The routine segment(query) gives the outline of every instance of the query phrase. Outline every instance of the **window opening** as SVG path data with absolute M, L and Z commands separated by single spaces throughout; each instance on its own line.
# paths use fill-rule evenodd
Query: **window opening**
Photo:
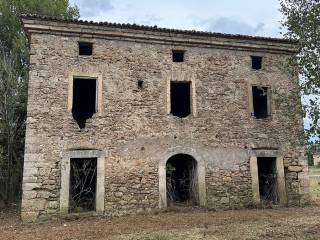
M 268 93 L 268 87 L 254 86 L 252 86 L 252 90 L 253 110 L 253 116 L 258 119 L 261 119 L 266 118 L 269 116 L 269 112 L 268 99 L 269 98 Z
M 184 62 L 184 53 L 186 52 L 179 50 L 172 50 L 172 58 L 173 62 Z
M 85 128 L 86 120 L 92 117 L 95 112 L 96 114 L 96 81 L 95 79 L 91 79 L 75 78 L 73 81 L 73 98 L 72 111 L 73 117 L 76 121 L 80 128 Z
M 171 93 L 170 94 L 171 110 L 171 114 L 180 118 L 182 118 L 186 117 L 191 114 L 191 86 L 190 88 L 191 83 L 189 82 L 171 82 L 170 89 Z
M 142 80 L 138 80 L 138 89 L 142 89 L 143 87 L 143 85 L 144 81 Z
M 262 67 L 262 57 L 260 56 L 251 56 L 252 65 L 252 69 L 256 70 L 260 70 Z
M 92 55 L 93 45 L 92 43 L 80 42 L 79 43 L 79 55 L 83 55 L 88 56 Z

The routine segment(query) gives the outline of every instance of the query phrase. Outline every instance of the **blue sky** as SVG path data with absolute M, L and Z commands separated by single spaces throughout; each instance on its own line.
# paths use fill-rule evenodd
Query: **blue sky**
M 280 26 L 281 14 L 279 11 L 280 5 L 278 0 L 196 0 L 152 0 L 74 0 L 70 0 L 70 4 L 76 4 L 80 9 L 81 19 L 97 21 L 104 21 L 126 23 L 134 23 L 148 25 L 156 25 L 160 27 L 183 29 L 190 29 L 238 34 L 244 34 L 261 36 L 280 37 Z

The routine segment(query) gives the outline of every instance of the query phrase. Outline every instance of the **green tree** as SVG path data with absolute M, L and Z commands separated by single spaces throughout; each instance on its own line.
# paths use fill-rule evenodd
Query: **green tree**
M 0 54 L 0 111 L 0 150 L 0 169 L 3 169 L 1 179 L 4 183 L 0 185 L 0 199 L 3 199 L 7 203 L 19 195 L 19 191 L 22 174 L 23 152 L 25 124 L 26 108 L 25 110 L 26 102 L 26 86 L 25 82 L 21 77 L 23 71 L 20 67 L 17 58 L 11 54 L 2 51 Z
M 284 17 L 282 24 L 286 30 L 285 37 L 294 40 L 298 40 L 299 48 L 299 52 L 294 58 L 290 60 L 289 67 L 295 75 L 300 74 L 300 91 L 303 98 L 303 105 L 304 115 L 308 117 L 311 121 L 310 128 L 306 129 L 306 136 L 307 140 L 317 144 L 319 144 L 320 122 L 320 54 L 320 0 L 280 0 L 281 6 L 281 11 Z
M 21 23 L 19 19 L 22 14 L 33 14 L 49 16 L 53 16 L 62 17 L 68 19 L 77 19 L 79 16 L 79 9 L 75 6 L 71 7 L 68 0 L 0 0 L 0 21 L 1 25 L 0 32 L 0 46 L 3 47 L 7 50 L 14 50 L 25 54 L 26 48 L 26 42 L 27 40 L 22 29 Z
M 62 17 L 68 19 L 77 19 L 79 16 L 79 9 L 75 6 L 71 7 L 68 0 L 0 0 L 0 206 L 2 201 L 6 204 L 20 199 L 23 162 L 26 110 L 29 57 L 28 44 L 28 39 L 24 33 L 20 18 L 21 14 L 31 14 Z

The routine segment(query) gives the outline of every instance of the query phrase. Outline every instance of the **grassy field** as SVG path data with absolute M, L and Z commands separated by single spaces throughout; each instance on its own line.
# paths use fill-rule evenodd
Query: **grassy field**
M 316 201 L 320 200 L 320 168 L 312 167 L 309 168 L 310 187 L 310 193 L 313 200 Z

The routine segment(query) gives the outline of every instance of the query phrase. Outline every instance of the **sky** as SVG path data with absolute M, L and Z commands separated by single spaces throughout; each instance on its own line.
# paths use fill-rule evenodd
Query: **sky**
M 81 19 L 85 20 L 114 22 L 121 23 L 132 23 L 162 27 L 191 30 L 196 30 L 227 33 L 274 37 L 281 37 L 280 30 L 280 25 L 281 17 L 279 0 L 160 0 L 69 0 L 72 5 L 76 4 L 80 10 Z

